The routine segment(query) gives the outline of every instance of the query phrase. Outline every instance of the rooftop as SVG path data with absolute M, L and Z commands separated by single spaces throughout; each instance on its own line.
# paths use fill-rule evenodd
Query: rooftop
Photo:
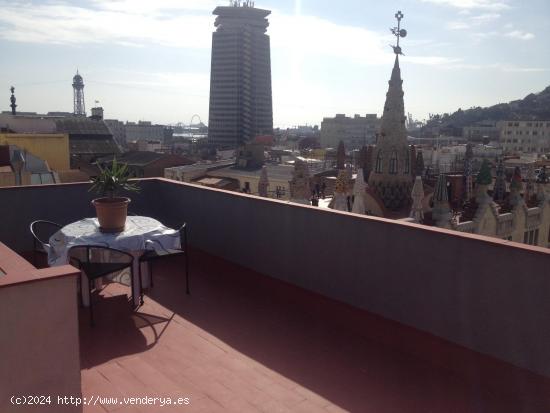
M 210 175 L 218 175 L 221 177 L 226 177 L 230 178 L 235 177 L 250 177 L 259 178 L 263 168 L 253 169 L 242 169 L 231 166 L 211 171 Z M 279 165 L 265 164 L 269 179 L 289 181 L 292 180 L 294 170 L 294 166 L 290 165 Z
M 200 251 L 193 251 L 192 296 L 186 297 L 180 262 L 174 260 L 157 267 L 155 286 L 147 295 L 145 305 L 135 314 L 129 313 L 124 289 L 115 284 L 108 285 L 96 307 L 97 326 L 90 329 L 87 314 L 81 314 L 80 336 L 83 396 L 121 397 L 153 395 L 160 397 L 190 397 L 191 411 L 226 412 L 379 412 L 476 411 L 501 412 L 536 411 L 550 405 L 550 382 L 482 355 L 448 343 L 404 326 L 291 286 Z M 517 380 L 528 386 L 525 393 L 517 392 Z M 105 410 L 84 408 L 84 412 L 110 411 L 112 406 L 104 405 Z M 449 365 L 449 355 L 462 366 Z M 164 407 L 146 410 L 164 412 Z
M 184 294 L 182 263 L 176 259 L 155 265 L 155 286 L 146 293 L 145 304 L 133 314 L 128 305 L 126 287 L 110 283 L 94 301 L 96 328 L 89 328 L 87 309 L 78 309 L 76 294 L 76 269 L 67 266 L 38 270 L 16 257 L 14 251 L 26 257 L 33 245 L 27 227 L 33 219 L 48 219 L 63 225 L 94 215 L 88 184 L 74 184 L 0 188 L 0 268 L 7 274 L 0 277 L 0 322 L 4 333 L 0 348 L 8 367 L 0 370 L 0 385 L 11 393 L 38 394 L 47 393 L 107 397 L 190 397 L 189 411 L 396 412 L 542 412 L 550 410 L 550 354 L 546 346 L 550 338 L 550 282 L 547 271 L 549 250 L 475 235 L 322 209 L 161 179 L 140 180 L 140 193 L 131 195 L 133 213 L 154 217 L 171 228 L 188 222 L 190 243 L 191 297 Z M 85 406 L 84 412 L 165 412 L 183 409 L 106 406 Z M 0 411 L 7 406 L 4 394 L 0 394 Z

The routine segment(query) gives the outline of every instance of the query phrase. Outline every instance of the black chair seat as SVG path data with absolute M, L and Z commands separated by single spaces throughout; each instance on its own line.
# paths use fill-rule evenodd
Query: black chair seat
M 184 255 L 185 251 L 177 249 L 167 249 L 165 250 L 149 250 L 144 253 L 140 258 L 140 261 L 147 261 L 168 256 L 175 255 Z
M 71 247 L 68 252 L 69 262 L 73 265 L 82 270 L 88 280 L 89 287 L 88 292 L 90 316 L 90 322 L 93 327 L 94 323 L 92 305 L 92 285 L 94 280 L 103 276 L 129 268 L 130 272 L 131 291 L 133 296 L 135 290 L 134 285 L 134 281 L 133 266 L 134 258 L 130 253 L 104 246 L 94 245 L 80 245 Z M 141 295 L 141 279 L 138 277 L 139 290 Z M 141 296 L 141 303 L 144 301 Z
M 154 239 L 146 241 L 146 244 L 153 245 L 153 249 L 149 249 L 139 258 L 139 262 L 147 262 L 149 266 L 150 286 L 153 287 L 153 262 L 164 257 L 177 256 L 181 255 L 185 256 L 185 269 L 186 291 L 188 295 L 190 294 L 189 283 L 189 260 L 187 242 L 187 225 L 184 223 L 178 230 L 180 241 L 181 249 L 166 249 L 159 240 Z M 139 267 L 141 273 L 141 264 Z
M 89 279 L 96 279 L 112 273 L 120 271 L 126 268 L 128 268 L 128 264 L 124 263 L 82 263 L 81 267 L 84 272 Z

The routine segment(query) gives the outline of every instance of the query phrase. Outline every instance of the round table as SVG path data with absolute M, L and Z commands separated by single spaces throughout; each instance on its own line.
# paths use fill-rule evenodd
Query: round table
M 134 280 L 139 276 L 139 258 L 146 249 L 162 248 L 167 249 L 180 249 L 179 231 L 166 227 L 161 223 L 153 218 L 140 216 L 127 216 L 125 228 L 123 232 L 113 234 L 100 232 L 97 218 L 86 218 L 63 227 L 50 238 L 50 248 L 48 252 L 48 261 L 50 266 L 64 265 L 68 263 L 68 249 L 74 246 L 91 245 L 106 246 L 131 253 L 134 257 L 134 264 L 133 268 Z M 147 265 L 143 265 L 141 273 L 142 277 L 141 284 L 144 288 L 148 288 L 150 279 Z M 134 289 L 132 293 L 135 307 L 139 306 L 141 293 L 139 289 L 140 283 L 134 282 Z M 85 276 L 83 273 L 82 291 L 83 305 L 88 306 L 88 282 L 84 281 Z M 120 274 L 115 277 L 117 282 L 128 284 L 129 274 Z

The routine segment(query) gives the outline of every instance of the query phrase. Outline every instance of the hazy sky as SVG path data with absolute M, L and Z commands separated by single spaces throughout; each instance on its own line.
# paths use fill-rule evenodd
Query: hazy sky
M 550 84 L 550 49 L 549 0 L 403 0 L 399 1 L 349 0 L 256 0 L 256 7 L 271 9 L 269 34 L 271 38 L 274 117 L 275 126 L 291 126 L 301 124 L 319 124 L 323 117 L 341 113 L 381 113 L 393 60 L 389 28 L 395 25 L 394 13 L 399 9 L 405 14 L 402 24 L 410 34 L 402 43 L 405 56 L 401 60 L 406 110 L 421 120 L 431 113 L 439 113 L 509 101 L 543 89 Z M 72 77 L 78 68 L 84 79 L 87 110 L 98 100 L 104 108 L 106 117 L 124 120 L 150 120 L 163 123 L 189 122 L 196 113 L 206 122 L 208 117 L 210 50 L 214 17 L 210 14 L 216 5 L 227 5 L 230 1 L 192 0 L 91 0 L 68 1 L 0 0 L 0 49 L 3 55 L 0 70 L 0 110 L 9 110 L 9 86 L 15 85 L 19 111 L 72 111 Z

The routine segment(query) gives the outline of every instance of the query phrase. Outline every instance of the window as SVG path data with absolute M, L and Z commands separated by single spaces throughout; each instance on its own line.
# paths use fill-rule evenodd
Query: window
M 528 244 L 528 240 L 529 232 L 524 232 L 524 238 L 523 242 L 524 244 Z
M 390 157 L 389 172 L 391 174 L 397 174 L 398 170 L 398 162 L 397 153 L 395 150 L 392 154 L 391 159 Z
M 539 235 L 539 229 L 536 229 L 535 232 L 534 237 L 534 241 L 533 245 L 538 245 Z
M 379 150 L 376 161 L 376 165 L 375 172 L 378 173 L 382 173 L 382 152 L 380 151 Z
M 405 163 L 405 167 L 404 174 L 409 174 L 410 172 L 410 155 L 406 157 Z

